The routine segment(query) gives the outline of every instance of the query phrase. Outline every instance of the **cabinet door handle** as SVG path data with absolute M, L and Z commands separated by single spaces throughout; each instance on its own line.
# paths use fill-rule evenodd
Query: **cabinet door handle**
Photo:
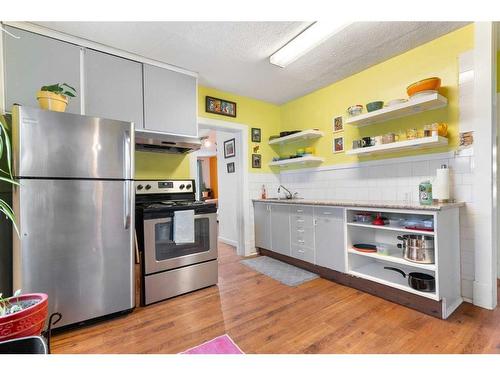
M 333 213 L 329 212 L 323 212 L 323 215 L 330 215 Z
M 298 240 L 298 243 L 303 244 L 306 242 L 303 240 Z
M 302 223 L 305 221 L 302 219 L 297 219 L 297 222 Z
M 297 209 L 296 212 L 299 213 L 303 213 L 303 210 L 299 209 Z
M 302 249 L 298 249 L 298 252 L 300 253 L 304 253 L 306 252 Z
M 302 229 L 297 229 L 297 232 L 302 233 L 304 233 L 304 230 Z

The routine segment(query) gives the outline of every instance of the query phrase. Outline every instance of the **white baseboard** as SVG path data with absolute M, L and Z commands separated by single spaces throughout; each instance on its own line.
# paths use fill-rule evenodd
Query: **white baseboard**
M 237 248 L 238 244 L 238 242 L 234 240 L 229 239 L 220 236 L 218 237 L 218 241 L 219 241 L 226 244 L 234 247 Z

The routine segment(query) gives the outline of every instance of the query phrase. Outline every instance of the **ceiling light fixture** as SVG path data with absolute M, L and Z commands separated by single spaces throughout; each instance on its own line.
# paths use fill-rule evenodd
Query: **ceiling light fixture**
M 306 29 L 299 34 L 271 56 L 270 57 L 270 63 L 283 68 L 299 58 L 331 37 L 334 34 L 345 28 L 349 24 L 345 24 L 341 26 L 332 22 L 319 21 L 313 23 Z

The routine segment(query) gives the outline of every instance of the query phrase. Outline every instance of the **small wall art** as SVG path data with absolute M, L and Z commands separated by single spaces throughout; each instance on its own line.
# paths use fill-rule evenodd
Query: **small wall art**
M 342 136 L 338 136 L 340 137 L 334 137 L 333 140 L 333 153 L 337 153 L 344 152 L 344 137 Z
M 205 111 L 211 113 L 232 117 L 236 117 L 236 110 L 237 104 L 234 102 L 214 97 L 206 96 L 206 107 Z
M 333 118 L 333 132 L 335 133 L 340 132 L 344 130 L 343 118 L 342 116 L 338 116 Z
M 261 155 L 259 154 L 252 154 L 252 168 L 261 168 Z
M 227 173 L 235 173 L 235 163 L 233 162 L 227 164 Z
M 251 136 L 252 142 L 260 143 L 261 141 L 261 129 L 259 128 L 252 128 L 251 131 Z
M 235 138 L 234 138 L 224 142 L 224 157 L 227 158 L 235 157 Z

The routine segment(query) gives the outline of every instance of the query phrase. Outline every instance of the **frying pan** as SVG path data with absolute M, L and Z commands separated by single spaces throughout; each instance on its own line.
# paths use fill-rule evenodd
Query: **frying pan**
M 427 292 L 435 292 L 435 277 L 431 275 L 423 273 L 417 272 L 411 272 L 407 274 L 400 269 L 392 267 L 384 267 L 384 269 L 395 271 L 403 275 L 403 277 L 407 278 L 409 286 L 416 290 Z

